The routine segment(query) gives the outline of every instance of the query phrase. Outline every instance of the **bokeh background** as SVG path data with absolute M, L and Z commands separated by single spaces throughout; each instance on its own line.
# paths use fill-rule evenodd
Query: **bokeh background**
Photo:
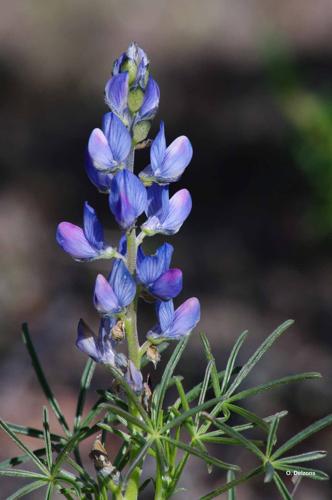
M 95 326 L 97 321 L 91 298 L 95 274 L 106 268 L 104 263 L 84 265 L 75 263 L 57 247 L 54 236 L 57 223 L 64 219 L 80 224 L 84 199 L 95 206 L 108 229 L 109 240 L 115 242 L 118 233 L 107 207 L 107 199 L 97 193 L 84 174 L 84 152 L 90 131 L 99 124 L 104 110 L 103 87 L 110 74 L 113 60 L 133 39 L 150 54 L 152 72 L 161 87 L 161 107 L 151 135 L 156 132 L 159 118 L 164 118 L 169 141 L 184 133 L 190 137 L 194 147 L 194 159 L 179 184 L 190 188 L 195 206 L 181 233 L 172 240 L 176 247 L 174 263 L 185 271 L 185 285 L 179 301 L 196 294 L 202 301 L 201 329 L 208 334 L 221 369 L 239 332 L 249 328 L 250 336 L 239 359 L 243 361 L 269 332 L 290 316 L 297 322 L 258 366 L 249 382 L 258 383 L 298 371 L 320 370 L 324 381 L 297 385 L 249 400 L 247 408 L 256 409 L 264 416 L 288 408 L 289 416 L 282 421 L 281 429 L 284 439 L 331 410 L 332 254 L 332 8 L 331 0 L 239 0 L 235 1 L 157 0 L 56 0 L 6 0 L 1 3 L 0 30 L 0 222 L 1 301 L 0 372 L 1 416 L 13 422 L 40 426 L 42 397 L 20 338 L 20 323 L 27 320 L 53 388 L 69 420 L 73 418 L 79 376 L 86 359 L 74 346 L 78 318 L 82 317 Z M 197 498 L 225 480 L 217 471 L 209 476 L 201 463 L 194 461 L 181 484 L 192 491 L 177 495 L 177 499 Z M 186 377 L 186 387 L 198 381 L 204 370 L 204 358 L 198 338 L 195 334 L 180 369 Z M 332 498 L 329 484 L 304 480 L 295 497 L 306 500 Z M 239 500 L 278 498 L 258 480 L 239 489 Z M 328 429 L 311 440 L 312 449 L 331 449 L 332 434 Z M 4 436 L 0 450 L 3 459 L 18 452 Z M 1 480 L 0 499 L 5 499 L 14 486 L 11 481 Z M 109 382 L 100 368 L 96 373 L 95 386 L 106 387 Z M 154 319 L 144 314 L 141 335 Z M 138 167 L 146 165 L 147 153 L 138 154 Z M 320 465 L 326 470 L 331 469 L 332 455 Z M 96 397 L 91 390 L 90 403 Z

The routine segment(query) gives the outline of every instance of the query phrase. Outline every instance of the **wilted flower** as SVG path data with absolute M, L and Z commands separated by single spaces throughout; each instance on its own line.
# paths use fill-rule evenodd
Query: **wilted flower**
M 166 141 L 163 121 L 162 123 L 161 121 L 160 130 L 153 142 L 152 142 L 150 154 L 150 163 L 139 175 L 143 182 L 148 185 L 151 185 L 152 181 L 162 185 L 179 180 L 183 172 L 190 162 L 193 154 L 191 143 L 187 137 L 181 136 L 176 139 L 166 148 Z
M 85 201 L 83 218 L 84 220 L 83 229 L 80 227 L 68 222 L 63 222 L 58 225 L 56 236 L 57 241 L 60 246 L 76 260 L 89 261 L 101 258 L 109 258 L 115 255 L 116 251 L 111 247 L 105 244 L 102 226 L 93 208 Z
M 193 298 L 188 299 L 178 308 L 174 312 L 174 306 L 172 300 L 165 302 L 158 302 L 156 307 L 158 319 L 158 323 L 152 330 L 148 332 L 147 337 L 151 341 L 164 339 L 177 340 L 189 334 L 194 329 L 200 318 L 200 304 L 197 298 L 193 297 Z
M 182 271 L 179 269 L 169 269 L 172 255 L 173 253 L 173 247 L 169 244 L 165 242 L 157 251 L 154 255 L 148 256 L 145 255 L 141 246 L 139 248 L 137 258 L 137 277 L 140 283 L 144 285 L 148 293 L 155 297 L 164 300 L 168 300 L 177 296 L 182 291 Z
M 112 212 L 119 225 L 126 230 L 133 226 L 138 216 L 142 214 L 146 209 L 147 203 L 147 196 L 146 189 L 137 176 L 127 170 L 122 170 L 116 174 L 112 180 L 109 198 L 109 205 Z
M 174 194 L 170 200 L 169 197 L 168 186 L 160 186 L 154 183 L 151 187 L 147 188 L 148 201 L 146 213 L 147 213 L 148 217 L 147 221 L 142 225 L 142 230 L 148 235 L 152 235 L 159 233 L 170 235 L 177 233 L 188 216 L 192 207 L 192 202 L 190 194 L 187 189 L 182 189 Z
M 135 296 L 136 292 L 136 285 L 134 280 L 123 261 L 118 258 L 113 265 L 112 271 L 107 281 L 103 275 L 98 274 L 96 281 L 94 293 L 94 304 L 96 308 L 100 313 L 110 315 L 118 313 L 131 303 Z
M 115 350 L 116 343 L 111 336 L 111 329 L 116 320 L 113 318 L 102 318 L 100 324 L 98 336 L 97 337 L 87 324 L 81 319 L 79 322 L 77 335 L 76 346 L 83 352 L 92 358 L 96 362 L 121 368 L 125 367 L 127 363 L 125 355 L 116 353 Z
M 125 379 L 130 387 L 131 387 L 133 391 L 139 394 L 142 392 L 143 386 L 143 378 L 142 373 L 139 371 L 131 360 L 128 360 L 128 364 L 126 373 L 125 374 Z
M 131 137 L 126 127 L 120 119 L 113 113 L 109 112 L 104 115 L 102 130 L 96 127 L 91 133 L 88 144 L 88 152 L 95 168 L 105 173 L 114 173 L 116 170 L 125 166 L 125 162 L 131 150 Z

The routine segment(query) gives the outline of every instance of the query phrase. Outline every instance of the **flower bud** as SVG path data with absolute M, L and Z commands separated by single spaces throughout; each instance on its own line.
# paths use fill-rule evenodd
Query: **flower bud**
M 147 138 L 149 131 L 151 127 L 151 123 L 149 120 L 145 120 L 137 123 L 133 128 L 133 136 L 134 144 L 137 144 L 143 141 Z

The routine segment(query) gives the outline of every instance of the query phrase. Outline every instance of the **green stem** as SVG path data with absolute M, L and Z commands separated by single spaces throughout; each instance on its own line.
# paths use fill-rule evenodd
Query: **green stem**
M 128 306 L 125 322 L 126 336 L 128 344 L 128 351 L 129 357 L 138 369 L 140 368 L 140 357 L 139 348 L 140 350 L 137 331 L 137 296 L 134 301 Z M 135 275 L 136 269 L 137 248 L 136 239 L 136 232 L 135 228 L 133 228 L 127 232 L 127 258 L 128 268 L 131 274 Z

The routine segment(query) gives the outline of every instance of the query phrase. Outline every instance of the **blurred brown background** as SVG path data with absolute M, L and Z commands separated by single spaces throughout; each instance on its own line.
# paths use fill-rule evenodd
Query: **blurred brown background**
M 332 245 L 332 2 L 328 0 L 240 0 L 234 1 L 156 0 L 120 1 L 56 0 L 9 0 L 1 2 L 0 29 L 0 167 L 1 171 L 0 212 L 1 305 L 0 372 L 1 416 L 13 422 L 39 426 L 43 401 L 20 337 L 20 323 L 27 320 L 45 369 L 69 420 L 73 418 L 76 392 L 85 358 L 74 346 L 77 321 L 82 316 L 93 324 L 98 321 L 91 300 L 95 274 L 106 268 L 104 263 L 76 264 L 55 245 L 55 225 L 63 219 L 80 224 L 84 199 L 96 207 L 108 230 L 109 241 L 116 242 L 117 228 L 108 211 L 107 198 L 99 195 L 84 174 L 84 151 L 90 131 L 99 124 L 104 111 L 103 90 L 114 59 L 135 39 L 150 55 L 152 72 L 161 89 L 161 104 L 152 135 L 163 117 L 169 142 L 185 132 L 194 144 L 194 159 L 179 184 L 192 190 L 194 208 L 182 231 L 170 241 L 176 248 L 174 263 L 185 272 L 184 290 L 178 302 L 196 294 L 203 304 L 200 328 L 208 333 L 221 369 L 232 345 L 241 330 L 249 329 L 250 337 L 240 356 L 242 362 L 277 324 L 292 316 L 297 323 L 257 367 L 250 380 L 251 384 L 300 371 L 320 370 L 325 380 L 292 386 L 247 401 L 248 407 L 266 415 L 287 408 L 290 415 L 282 421 L 281 430 L 285 438 L 331 411 Z M 208 476 L 202 464 L 194 461 L 182 484 L 192 490 L 176 498 L 197 498 L 225 480 L 217 471 Z M 198 382 L 204 370 L 204 358 L 197 335 L 192 341 L 181 368 L 186 377 L 186 387 Z M 331 498 L 329 484 L 304 480 L 295 498 L 321 500 Z M 239 489 L 239 500 L 278 498 L 258 481 Z M 307 449 L 331 449 L 331 432 L 326 430 L 306 444 Z M 18 453 L 7 439 L 2 439 L 1 457 Z M 13 483 L 1 479 L 0 498 L 4 500 L 13 488 Z M 99 368 L 94 385 L 106 387 L 108 380 Z M 144 315 L 141 336 L 154 319 Z M 145 152 L 138 157 L 139 168 L 148 161 Z M 332 454 L 319 466 L 330 469 Z M 227 457 L 234 459 L 236 449 Z

